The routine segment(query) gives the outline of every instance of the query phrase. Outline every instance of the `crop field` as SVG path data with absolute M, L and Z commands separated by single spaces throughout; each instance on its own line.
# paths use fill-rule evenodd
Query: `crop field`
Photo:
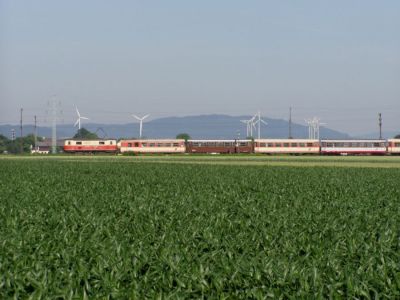
M 400 298 L 400 171 L 399 158 L 347 158 L 236 157 L 140 157 L 10 157 L 0 159 L 0 299 L 16 298 L 85 299 L 101 298 L 118 299 L 193 299 L 340 298 Z

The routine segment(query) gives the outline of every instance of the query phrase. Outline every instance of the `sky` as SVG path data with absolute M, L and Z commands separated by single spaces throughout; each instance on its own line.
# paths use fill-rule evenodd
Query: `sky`
M 49 107 L 48 102 L 54 99 L 60 104 L 60 118 L 66 123 L 75 123 L 74 105 L 78 106 L 81 113 L 97 123 L 122 123 L 135 122 L 131 114 L 151 114 L 151 118 L 206 114 L 252 115 L 259 110 L 266 117 L 287 119 L 290 106 L 293 111 L 293 121 L 304 125 L 304 119 L 318 116 L 328 127 L 351 134 L 360 134 L 378 131 L 378 112 L 382 113 L 384 131 L 400 131 L 400 0 L 355 0 L 253 1 L 223 0 L 218 1 L 156 0 L 131 1 L 71 0 L 65 1 L 43 0 L 36 1 L 0 0 L 0 124 L 18 124 L 20 108 L 23 108 L 24 122 L 32 124 L 34 115 L 38 115 L 39 125 L 48 126 Z

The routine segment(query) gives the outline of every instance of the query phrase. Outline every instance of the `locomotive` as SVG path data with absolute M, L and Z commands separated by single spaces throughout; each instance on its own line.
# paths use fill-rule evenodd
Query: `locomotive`
M 244 140 L 200 140 L 166 139 L 144 139 L 130 140 L 102 139 L 96 140 L 74 139 L 68 139 L 64 141 L 64 152 L 69 153 L 109 153 L 162 154 L 196 153 L 221 154 L 249 153 L 262 154 L 289 154 L 298 155 L 302 154 L 325 155 L 400 155 L 400 139 L 392 139 L 384 140 L 380 139 L 372 140 L 332 140 L 324 139 L 320 140 L 304 139 L 266 139 Z

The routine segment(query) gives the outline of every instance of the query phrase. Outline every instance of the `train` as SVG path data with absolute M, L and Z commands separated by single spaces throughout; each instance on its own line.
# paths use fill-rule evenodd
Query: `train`
M 278 154 L 303 155 L 400 155 L 400 139 L 387 139 L 340 140 L 324 139 L 320 140 L 306 139 L 256 139 L 252 140 L 248 139 L 220 140 L 198 140 L 190 139 L 186 141 L 182 139 L 134 139 L 130 140 L 102 139 L 93 140 L 79 139 L 65 139 L 63 149 L 65 153 L 82 153 L 147 154 L 240 154 L 262 154 L 271 155 Z

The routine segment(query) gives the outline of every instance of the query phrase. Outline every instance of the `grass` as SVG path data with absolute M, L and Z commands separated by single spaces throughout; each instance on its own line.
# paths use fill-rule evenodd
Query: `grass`
M 50 156 L 46 155 L 42 156 L 0 156 L 0 160 L 14 159 L 37 160 L 49 160 L 87 162 L 109 162 L 139 163 L 146 162 L 162 163 L 185 164 L 209 164 L 213 165 L 218 164 L 222 165 L 275 166 L 310 167 L 349 167 L 396 168 L 400 168 L 400 156 L 291 156 L 289 155 L 281 156 L 252 155 L 244 154 L 242 155 L 151 155 L 129 156 L 103 155 L 60 155 Z
M 308 298 L 400 298 L 400 169 L 396 167 L 397 158 L 389 157 L 366 158 L 352 157 L 233 157 L 223 156 L 87 157 L 15 158 L 0 159 L 0 269 L 0 298 L 130 298 L 134 299 L 157 298 L 163 299 L 216 298 L 221 299 Z M 360 163 L 367 163 L 375 167 L 361 168 Z M 341 168 L 323 165 L 341 163 Z M 320 163 L 317 168 L 307 167 L 311 163 Z M 293 163 L 301 167 L 286 166 L 282 163 Z

